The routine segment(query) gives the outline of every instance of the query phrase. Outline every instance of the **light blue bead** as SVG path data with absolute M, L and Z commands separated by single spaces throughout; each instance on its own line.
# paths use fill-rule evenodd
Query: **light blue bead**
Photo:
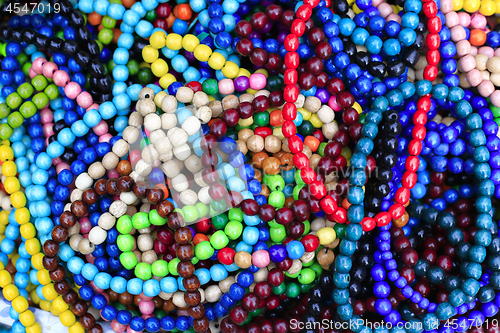
M 245 252 L 252 253 L 253 247 L 249 245 L 242 241 L 238 243 L 235 249 L 236 252 L 244 251 Z
M 47 153 L 43 152 L 39 154 L 36 159 L 36 166 L 42 169 L 47 170 L 51 167 L 52 163 L 52 159 Z
M 164 277 L 160 282 L 161 291 L 165 293 L 173 293 L 177 291 L 178 289 L 177 282 L 175 278 L 170 276 L 166 277 Z
M 162 53 L 165 57 L 169 59 L 173 59 L 175 56 L 179 54 L 179 50 L 172 50 L 168 48 L 166 46 L 161 49 Z
M 254 245 L 258 242 L 259 238 L 259 229 L 255 227 L 249 226 L 245 228 L 243 232 L 243 240 L 246 244 L 250 245 Z
M 183 279 L 182 277 L 178 277 L 177 280 L 177 284 L 180 291 L 184 291 L 185 292 L 186 290 L 183 285 Z
M 354 43 L 358 45 L 364 45 L 367 39 L 370 35 L 368 31 L 366 29 L 357 27 L 353 32 L 351 38 Z
M 64 146 L 66 147 L 70 146 L 74 142 L 76 138 L 70 128 L 64 128 L 58 133 L 57 137 L 58 141 Z
M 234 263 L 230 265 L 224 265 L 224 268 L 229 272 L 233 272 L 239 270 L 239 267 L 235 264 L 237 263 Z
M 101 113 L 102 118 L 106 120 L 111 118 L 115 116 L 116 114 L 116 108 L 113 103 L 108 101 L 109 102 L 104 102 L 104 103 L 100 105 L 99 109 L 100 115 Z
M 75 255 L 75 253 L 73 249 L 67 244 L 63 244 L 62 246 L 61 244 L 58 254 L 59 258 L 65 262 L 66 262 Z
M 125 278 L 118 276 L 116 276 L 111 279 L 110 286 L 113 291 L 120 294 L 125 292 L 127 289 L 127 281 Z
M 224 280 L 226 277 L 227 279 L 228 273 L 226 269 L 225 269 L 223 265 L 219 264 L 214 264 L 210 269 L 210 273 L 213 281 L 218 282 Z
M 202 156 L 204 152 L 202 148 L 201 147 L 201 142 L 202 138 L 198 138 L 193 141 L 193 150 L 198 157 L 200 157 Z
M 81 271 L 81 275 L 85 278 L 90 281 L 94 280 L 95 277 L 99 272 L 96 266 L 90 263 L 86 263 L 83 267 Z
M 87 111 L 83 117 L 83 120 L 88 127 L 94 127 L 100 123 L 102 119 L 100 114 L 96 109 L 92 109 L 88 111 Z
M 233 15 L 225 14 L 224 16 L 223 14 L 222 20 L 225 26 L 225 32 L 229 32 L 229 33 L 233 31 L 236 25 L 235 17 Z
M 38 232 L 43 235 L 46 234 L 50 233 L 53 228 L 54 227 L 53 222 L 50 218 L 44 217 L 40 217 L 35 220 L 35 225 Z
M 157 85 L 153 84 L 149 84 L 145 87 L 147 87 L 153 90 L 155 94 L 159 94 L 157 93 L 161 92 L 161 88 Z
M 64 116 L 66 112 L 64 109 L 60 108 L 54 112 L 54 121 L 56 122 L 60 120 L 64 119 Z
M 206 1 L 204 0 L 190 0 L 189 4 L 190 4 L 191 9 L 195 12 L 198 13 L 203 10 L 207 7 Z
M 24 171 L 19 174 L 19 180 L 22 186 L 25 188 L 32 184 L 32 180 L 31 173 L 28 171 Z
M 354 21 L 352 19 L 348 18 L 344 18 L 340 20 L 339 24 L 340 32 L 345 36 L 350 36 L 353 32 L 356 27 L 356 25 Z
M 47 171 L 41 169 L 37 169 L 36 171 L 32 173 L 32 177 L 31 178 L 33 183 L 37 185 L 45 185 L 47 182 L 49 178 L 49 175 Z
M 124 49 L 130 50 L 132 47 L 134 42 L 134 38 L 132 34 L 130 33 L 122 33 L 119 38 L 118 40 L 118 44 L 117 44 L 119 48 L 126 48 Z
M 107 15 L 113 19 L 117 20 L 121 20 L 123 17 L 125 10 L 126 10 L 124 6 L 120 4 L 111 4 L 107 9 Z
M 241 62 L 239 58 L 236 54 L 231 54 L 230 56 L 229 54 L 228 61 L 234 62 L 236 65 L 240 66 Z
M 216 77 L 217 81 L 220 81 L 226 79 L 226 78 L 222 72 L 220 71 L 222 70 L 216 70 Z
M 122 22 L 120 26 L 121 31 L 124 33 L 130 33 L 130 34 L 134 33 L 134 27 L 129 25 L 124 22 Z
M 125 116 L 119 116 L 115 119 L 114 126 L 115 130 L 119 133 L 121 132 L 127 127 L 128 123 L 128 118 Z
M 180 73 L 182 73 L 188 69 L 189 64 L 187 60 L 184 56 L 179 54 L 180 55 L 176 55 L 172 60 L 171 65 L 174 70 Z
M 150 22 L 142 20 L 137 24 L 135 28 L 135 32 L 141 37 L 145 38 L 149 38 L 154 27 L 153 26 Z
M 131 7 L 131 11 L 132 10 L 138 13 L 141 17 L 141 18 L 145 16 L 147 12 L 143 7 L 141 2 L 137 2 Z
M 39 298 L 43 300 L 46 300 L 44 296 L 43 295 L 42 289 L 43 287 L 44 286 L 40 285 L 36 288 L 36 292 Z
M 132 101 L 138 101 L 140 92 L 142 90 L 142 86 L 139 84 L 133 84 L 127 88 L 126 93 L 128 94 Z
M 71 130 L 77 138 L 78 137 L 82 137 L 88 133 L 89 132 L 89 128 L 85 123 L 83 120 L 77 120 L 76 122 L 71 125 Z
M 217 168 L 217 172 L 219 173 L 219 177 L 223 180 L 225 181 L 236 174 L 234 167 L 227 163 L 221 163 Z
M 183 73 L 183 76 L 186 81 L 187 82 L 191 82 L 193 81 L 198 82 L 201 78 L 201 74 L 199 70 L 191 66 Z
M 188 108 L 184 107 L 176 110 L 175 113 L 177 115 L 177 119 L 179 124 L 182 125 L 187 118 L 194 115 L 193 114 Z
M 109 289 L 111 279 L 111 275 L 105 272 L 101 272 L 97 273 L 94 279 L 94 282 L 97 287 L 104 290 Z
M 227 14 L 232 14 L 236 13 L 239 8 L 239 3 L 235 0 L 226 0 L 222 2 L 223 11 Z
M 29 274 L 29 278 L 32 284 L 34 285 L 38 285 L 40 284 L 37 278 L 37 271 L 33 269 L 34 270 L 31 270 Z
M 143 6 L 146 11 L 150 11 L 156 9 L 156 8 L 158 5 L 158 1 L 154 0 L 144 0 L 141 2 Z
M 93 1 L 91 0 L 83 0 L 78 2 L 78 9 L 83 12 L 87 14 L 89 14 L 93 12 Z
M 194 271 L 196 272 L 194 273 L 198 278 L 200 282 L 201 285 L 204 285 L 210 282 L 211 276 L 210 271 L 207 269 L 205 268 L 201 268 Z
M 109 1 L 105 0 L 98 0 L 94 2 L 93 7 L 93 11 L 94 11 L 98 14 L 103 16 L 107 15 L 107 9 L 110 5 Z
M 230 190 L 236 191 L 238 192 L 242 192 L 246 188 L 245 184 L 242 179 L 236 176 L 235 176 L 228 178 L 226 186 Z
M 113 100 L 113 104 L 116 106 L 117 110 L 130 110 L 131 102 L 132 102 L 130 98 L 127 93 L 123 93 L 119 95 L 114 97 Z
M 367 38 L 365 42 L 365 46 L 366 46 L 368 51 L 373 54 L 377 54 L 380 53 L 381 50 L 383 45 L 383 42 L 381 38 L 377 36 L 371 36 Z
M 130 294 L 135 295 L 139 295 L 143 290 L 143 282 L 142 280 L 137 278 L 132 278 L 134 279 L 130 279 L 127 284 L 127 290 Z
M 249 199 L 253 200 L 255 199 L 254 195 L 249 191 L 248 190 L 244 191 L 240 193 L 242 196 L 244 200 Z
M 113 78 L 117 81 L 119 81 L 123 82 L 127 80 L 129 76 L 129 70 L 127 66 L 123 65 L 118 65 L 114 67 L 112 71 Z
M 24 144 L 21 142 L 14 142 L 11 147 L 12 148 L 14 152 L 14 156 L 17 158 L 18 157 L 24 156 L 26 152 L 26 148 Z
M 201 24 L 205 27 L 208 27 L 208 24 L 210 20 L 210 17 L 208 13 L 208 10 L 204 10 L 199 13 L 198 17 L 200 24 Z
M 160 282 L 156 280 L 152 279 L 151 280 L 145 281 L 143 287 L 143 292 L 146 297 L 155 297 L 159 295 L 161 291 L 160 288 Z
M 82 270 L 85 263 L 82 258 L 77 257 L 73 257 L 68 260 L 68 264 L 67 266 L 69 271 L 74 274 L 80 274 L 80 273 Z
M 31 186 L 32 192 L 32 196 L 34 201 L 40 201 L 46 198 L 47 194 L 47 190 L 45 186 L 39 185 L 33 185 Z
M 117 48 L 114 53 L 113 56 L 113 61 L 118 65 L 126 65 L 129 59 L 129 52 L 127 49 L 123 48 Z

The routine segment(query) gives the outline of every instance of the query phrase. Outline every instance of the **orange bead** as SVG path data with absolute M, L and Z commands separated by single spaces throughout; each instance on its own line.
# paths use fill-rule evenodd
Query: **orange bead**
M 279 127 L 283 125 L 284 121 L 284 119 L 282 115 L 282 111 L 280 110 L 275 110 L 270 113 L 270 125 L 275 127 Z
M 96 26 L 101 24 L 102 20 L 102 16 L 96 13 L 97 12 L 93 12 L 88 15 L 88 21 L 91 25 Z
M 316 137 L 312 136 L 307 136 L 304 141 L 304 144 L 308 146 L 311 150 L 313 152 L 314 152 L 318 149 L 320 142 Z
M 132 7 L 135 3 L 135 1 L 133 0 L 122 0 L 121 2 L 124 7 L 128 9 Z
M 113 28 L 113 43 L 116 44 L 118 43 L 118 40 L 122 33 L 122 32 L 119 28 L 115 28 L 114 30 Z
M 486 41 L 486 33 L 483 31 L 479 29 L 473 29 L 470 33 L 469 43 L 473 46 L 479 47 L 484 45 Z
M 165 194 L 165 198 L 168 198 L 169 196 L 169 191 L 167 187 L 166 188 L 165 184 L 157 184 L 156 187 L 160 188 Z
M 98 31 L 101 31 L 103 28 L 104 30 L 104 28 L 102 24 L 103 23 L 99 24 L 98 29 Z
M 192 11 L 189 4 L 180 4 L 176 6 L 175 5 L 173 12 L 176 17 L 182 20 L 187 21 L 191 19 L 192 17 Z
M 347 210 L 350 206 L 351 205 L 348 201 L 346 197 L 344 200 L 343 198 L 342 207 Z
M 209 241 L 209 239 L 206 235 L 199 233 L 195 235 L 193 239 L 193 244 L 196 245 L 200 243 L 205 241 Z
M 172 12 L 169 17 L 166 20 L 168 28 L 171 28 L 172 27 L 174 22 L 176 18 L 176 17 Z

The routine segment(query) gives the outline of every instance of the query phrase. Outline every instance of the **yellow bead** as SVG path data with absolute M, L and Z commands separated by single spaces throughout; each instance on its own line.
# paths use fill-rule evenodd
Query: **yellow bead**
M 194 55 L 197 60 L 203 62 L 207 62 L 212 54 L 212 51 L 210 47 L 206 45 L 202 44 L 200 44 L 195 48 L 194 53 Z
M 464 1 L 465 0 L 452 0 L 453 5 L 453 9 L 454 11 L 458 11 L 463 9 Z
M 159 58 L 152 63 L 151 68 L 152 72 L 156 77 L 160 77 L 168 73 L 169 69 L 169 67 L 165 60 Z
M 19 296 L 19 289 L 13 284 L 9 284 L 11 285 L 7 285 L 3 290 L 3 295 L 8 301 L 12 301 L 13 300 L 17 297 Z
M 41 309 L 45 311 L 50 311 L 50 310 L 52 306 L 51 307 L 51 302 L 45 300 L 41 300 L 39 304 Z
M 23 238 L 24 237 L 26 239 L 30 239 L 35 237 L 36 235 L 36 230 L 35 226 L 31 223 L 29 223 L 22 225 L 20 228 L 20 232 Z
M 38 295 L 37 296 L 36 289 L 30 293 L 31 297 L 31 299 L 34 303 L 38 305 L 42 301 Z
M 23 324 L 26 328 L 35 324 L 35 317 L 32 311 L 31 310 L 27 310 L 19 315 L 19 319 L 22 325 Z
M 61 313 L 59 311 L 55 310 L 53 306 L 52 305 L 51 303 L 50 309 L 51 310 L 49 310 L 51 314 L 57 317 L 59 317 L 59 316 Z
M 200 43 L 199 39 L 195 36 L 191 34 L 187 34 L 183 39 L 182 42 L 182 46 L 185 50 L 189 52 L 193 52 Z
M 215 97 L 214 97 L 210 95 L 211 96 L 207 96 L 209 97 L 209 101 L 214 101 L 215 99 Z
M 0 287 L 5 288 L 7 285 L 12 284 L 12 277 L 8 271 L 4 270 L 3 270 L 1 271 L 0 272 Z
M 149 40 L 151 46 L 156 49 L 160 49 L 166 46 L 166 40 L 167 36 L 165 32 L 163 31 L 156 31 L 156 32 L 152 34 Z
M 208 64 L 211 68 L 215 70 L 218 70 L 222 69 L 226 61 L 226 60 L 223 55 L 217 52 L 214 52 L 211 56 L 209 60 L 208 59 Z
M 0 213 L 0 224 L 2 224 L 6 225 L 10 222 L 8 220 L 10 212 L 5 210 L 2 210 Z
M 16 312 L 21 313 L 27 310 L 29 306 L 29 304 L 26 298 L 21 296 L 18 296 L 13 300 L 11 304 L 14 309 Z
M 299 112 L 303 115 L 303 119 L 304 121 L 309 120 L 312 114 L 304 108 L 298 108 L 297 111 Z
M 4 182 L 4 186 L 7 193 L 10 194 L 20 190 L 20 183 L 17 177 L 11 176 L 12 177 L 7 177 Z
M 20 257 L 19 253 L 15 253 L 11 254 L 10 258 L 13 264 L 15 265 L 17 261 Z
M 35 255 L 33 255 L 33 257 L 31 259 L 32 264 L 35 270 L 42 270 L 44 269 L 43 264 L 44 253 L 39 253 Z
M 486 16 L 490 16 L 494 14 L 495 14 L 497 7 L 494 1 L 483 1 L 481 4 L 479 11 L 479 13 Z
M 246 119 L 241 118 L 238 122 L 239 125 L 243 127 L 249 126 L 253 124 L 253 117 L 250 117 Z
M 58 296 L 57 298 L 53 300 L 52 305 L 52 306 L 55 310 L 59 312 L 63 312 L 69 309 L 69 305 L 63 300 L 62 296 Z
M 258 91 L 250 88 L 249 87 L 246 91 L 246 93 L 253 95 L 255 95 L 257 92 Z
M 352 152 L 350 148 L 347 146 L 343 148 L 342 147 L 341 154 L 341 155 L 345 157 L 348 162 L 350 160 L 352 156 Z
M 355 102 L 352 107 L 359 113 L 357 114 L 361 114 L 362 113 L 362 109 L 360 105 L 356 102 Z
M 150 68 L 151 66 L 151 64 L 150 63 L 142 62 L 141 62 L 139 66 L 140 70 L 142 68 Z
M 496 0 L 494 1 L 495 3 L 496 8 L 495 10 L 495 14 L 500 14 L 500 0 Z
M 80 323 L 81 322 L 76 322 L 76 323 L 69 327 L 68 329 L 69 333 L 85 333 L 85 329 L 83 327 Z
M 26 198 L 25 194 L 20 191 L 18 191 L 10 195 L 10 197 L 11 203 L 14 208 L 21 208 L 26 206 Z
M 145 62 L 149 63 L 153 63 L 154 61 L 158 59 L 159 55 L 159 51 L 151 46 L 149 45 L 145 47 L 144 47 L 142 51 L 142 56 Z
M 331 227 L 323 227 L 316 232 L 316 236 L 317 236 L 321 245 L 324 245 L 332 243 L 336 238 L 336 234 L 335 230 Z
M 316 113 L 314 115 L 313 113 L 309 119 L 309 120 L 314 127 L 317 128 L 321 128 L 323 125 L 323 123 L 319 118 Z
M 159 81 L 160 85 L 163 89 L 167 89 L 169 85 L 176 81 L 176 79 L 173 75 L 169 73 L 162 76 Z
M 358 14 L 362 12 L 361 8 L 360 10 L 359 8 L 355 3 L 353 6 L 353 10 L 355 14 Z
M 31 326 L 27 327 L 26 328 L 26 333 L 42 333 L 42 329 L 40 324 L 38 323 L 36 323 Z
M 260 70 L 259 68 L 256 72 L 255 70 L 255 73 L 260 73 L 265 75 L 267 79 L 269 76 L 269 74 L 267 70 L 262 68 Z
M 54 300 L 58 295 L 54 288 L 54 284 L 53 283 L 49 283 L 42 288 L 42 292 L 45 298 L 50 301 Z
M 282 127 L 277 127 L 273 129 L 273 135 L 277 137 L 281 140 L 285 139 L 284 138 L 284 136 L 282 132 Z
M 17 167 L 14 161 L 6 161 L 2 166 L 2 174 L 6 177 L 12 177 L 16 175 L 17 173 Z
M 15 218 L 18 223 L 22 225 L 23 224 L 28 223 L 30 219 L 30 213 L 28 208 L 24 207 L 23 208 L 17 209 L 15 212 Z
M 246 69 L 242 68 L 240 68 L 239 72 L 237 76 L 237 77 L 244 76 L 248 77 L 252 74 Z
M 0 225 L 0 234 L 4 235 L 7 227 L 7 225 L 1 224 Z
M 75 316 L 71 310 L 67 310 L 60 314 L 59 318 L 64 326 L 69 327 L 75 324 L 76 320 Z
M 469 13 L 473 13 L 479 10 L 481 4 L 479 0 L 465 0 L 464 2 L 463 9 Z
M 42 269 L 37 271 L 37 278 L 40 284 L 44 286 L 50 283 L 51 281 L 49 273 L 49 271 L 45 269 Z
M 236 78 L 239 72 L 239 68 L 237 64 L 231 61 L 227 61 L 224 67 L 221 71 L 224 76 L 228 78 L 232 79 Z
M 30 255 L 34 255 L 41 252 L 41 245 L 38 239 L 36 238 L 33 238 L 29 239 L 25 242 L 26 250 Z
M 0 146 L 0 160 L 3 162 L 10 160 L 12 160 L 14 157 L 14 153 L 11 147 L 4 145 L 2 141 L 2 146 Z
M 173 34 L 168 34 L 166 41 L 166 47 L 172 50 L 180 50 L 182 47 L 182 40 L 183 40 L 182 36 L 178 34 L 172 33 Z
M 163 91 L 161 91 L 155 95 L 154 100 L 155 103 L 157 107 L 161 108 L 161 104 L 164 97 L 167 96 L 167 93 Z

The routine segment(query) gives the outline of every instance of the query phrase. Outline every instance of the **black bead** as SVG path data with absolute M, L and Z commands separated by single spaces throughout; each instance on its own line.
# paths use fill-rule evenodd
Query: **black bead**
M 101 52 L 100 49 L 99 45 L 95 42 L 97 41 L 90 41 L 87 45 L 87 49 L 91 56 L 95 57 L 99 56 L 100 52 Z
M 415 66 L 418 61 L 420 57 L 420 53 L 418 48 L 413 46 L 404 51 L 403 56 L 403 60 L 406 66 L 411 67 Z
M 312 301 L 317 302 L 321 301 L 324 295 L 320 287 L 318 286 L 313 286 L 315 287 L 311 288 L 310 293 L 309 291 L 310 298 Z
M 348 56 L 353 57 L 357 52 L 357 50 L 355 44 L 351 42 L 347 42 L 349 43 L 344 43 L 344 51 Z
M 380 165 L 386 168 L 391 168 L 395 166 L 397 162 L 397 155 L 393 153 L 385 153 L 380 159 Z
M 23 40 L 24 42 L 29 44 L 33 44 L 37 35 L 36 31 L 33 29 L 25 29 L 23 35 Z
M 55 134 L 50 136 L 49 135 L 48 142 L 49 144 L 55 141 L 57 141 L 57 138 Z
M 61 7 L 60 8 L 60 13 L 65 15 L 62 15 L 66 17 L 73 11 L 73 7 L 69 1 L 65 0 L 61 0 L 60 3 Z
M 11 30 L 9 27 L 5 26 L 4 27 L 0 27 L 0 39 L 5 40 L 9 39 L 12 31 Z
M 399 115 L 397 111 L 393 110 L 389 110 L 383 114 L 383 118 L 384 122 L 386 122 L 392 120 L 399 120 Z
M 17 42 L 21 42 L 22 40 L 22 33 L 21 31 L 16 29 L 12 31 L 10 39 Z M 42 47 L 45 48 L 45 46 Z
M 362 287 L 361 282 L 357 281 L 353 281 L 349 286 L 349 293 L 351 297 L 355 297 L 360 295 L 359 294 L 362 292 Z
M 354 60 L 358 66 L 360 66 L 361 69 L 365 70 L 367 69 L 370 62 L 370 58 L 368 54 L 366 52 L 362 51 L 361 52 L 357 52 L 354 56 Z
M 101 95 L 102 102 L 101 103 L 108 101 L 111 101 L 113 99 L 113 95 L 110 93 L 106 93 Z
M 106 77 L 100 78 L 97 81 L 97 85 L 99 89 L 103 92 L 111 92 L 112 88 L 112 79 L 108 76 L 104 76 Z
M 391 76 L 398 77 L 404 74 L 406 68 L 403 62 L 399 60 L 397 61 L 393 61 L 388 64 L 387 69 L 388 75 Z
M 367 275 L 366 270 L 364 267 L 358 266 L 356 266 L 352 268 L 350 274 L 353 280 L 360 281 L 358 282 L 363 282 L 366 278 Z
M 332 288 L 333 284 L 333 277 L 331 274 L 331 272 L 325 272 L 325 273 L 321 275 L 319 279 L 319 286 L 325 290 L 329 290 Z
M 74 56 L 74 55 L 79 49 L 78 43 L 76 41 L 72 40 L 69 40 L 65 41 L 62 48 L 63 52 L 64 53 L 69 56 Z
M 64 119 L 61 119 L 54 124 L 53 129 L 54 133 L 57 135 L 63 128 L 67 127 L 66 123 L 65 123 Z
M 397 137 L 390 137 L 392 138 L 387 138 L 383 140 L 382 141 L 382 149 L 387 152 L 395 152 L 398 147 L 399 142 Z
M 52 52 L 61 52 L 64 41 L 62 39 L 58 38 L 50 38 L 47 44 L 47 49 Z
M 83 51 L 79 51 L 75 56 L 75 60 L 80 66 L 85 67 L 89 63 L 91 59 L 89 54 L 87 52 Z
M 307 308 L 308 312 L 312 315 L 316 316 L 320 314 L 322 311 L 323 307 L 321 303 L 319 302 L 312 302 L 311 299 L 308 303 Z
M 99 78 L 103 77 L 105 74 L 105 69 L 103 65 L 96 59 L 91 59 L 88 63 L 88 69 L 91 75 L 96 77 Z
M 84 26 L 85 22 L 85 20 L 82 14 L 78 11 L 73 10 L 70 14 L 70 22 L 73 26 L 78 28 Z
M 417 34 L 416 40 L 414 44 L 418 49 L 422 49 L 424 47 L 425 43 L 425 42 L 423 34 L 419 33 L 420 34 Z
M 393 177 L 393 173 L 391 169 L 383 168 L 379 167 L 378 169 L 377 167 L 377 178 L 382 182 L 387 183 L 391 181 Z
M 73 163 L 77 158 L 78 156 L 72 149 L 68 148 L 66 148 L 64 153 L 61 157 L 61 160 L 66 163 L 69 164 Z
M 386 66 L 384 63 L 380 62 L 371 62 L 369 66 L 368 65 L 368 70 L 371 75 L 377 77 L 383 77 L 386 73 Z
M 373 263 L 373 261 L 372 254 L 364 254 L 360 256 L 359 256 L 356 261 L 357 265 L 363 266 L 364 267 L 368 267 L 372 265 Z
M 333 3 L 333 7 L 336 14 L 345 14 L 348 12 L 349 8 L 348 2 L 345 0 L 334 0 Z
M 424 22 L 420 21 L 415 30 L 418 33 L 423 33 L 426 29 L 426 24 L 425 26 Z
M 395 120 L 391 120 L 384 124 L 383 127 L 383 131 L 385 135 L 392 136 L 396 136 L 400 134 L 402 130 L 402 126 L 400 122 Z
M 82 26 L 77 29 L 77 36 L 81 42 L 87 42 L 91 40 L 92 40 L 91 32 L 90 31 L 86 26 Z

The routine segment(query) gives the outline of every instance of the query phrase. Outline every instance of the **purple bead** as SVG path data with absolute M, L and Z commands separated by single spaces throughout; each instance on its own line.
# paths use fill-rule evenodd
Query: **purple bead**
M 261 35 L 257 32 L 256 31 L 252 31 L 249 36 L 248 38 L 251 39 L 262 39 Z
M 377 249 L 374 253 L 374 259 L 375 263 L 381 263 L 383 262 L 382 257 L 382 252 L 378 250 Z
M 385 266 L 386 270 L 390 271 L 398 269 L 397 268 L 397 264 L 396 260 L 392 259 L 385 261 Z
M 500 152 L 493 152 L 490 157 L 489 163 L 492 168 L 495 169 L 499 169 L 500 167 Z
M 428 307 L 428 312 L 431 313 L 435 312 L 437 308 L 437 304 L 435 303 L 430 303 Z
M 322 88 L 318 88 L 320 89 L 317 89 L 315 96 L 316 97 L 324 104 L 327 103 L 330 97 L 330 96 L 329 92 L 326 89 Z
M 288 33 L 284 31 L 282 31 L 278 34 L 278 38 L 277 39 L 280 44 L 283 44 L 287 35 L 288 35 Z
M 259 29 L 259 33 L 264 34 L 264 35 L 268 33 L 271 29 L 273 25 L 272 24 L 270 20 L 269 20 L 265 26 L 265 27 L 260 30 Z
M 274 244 L 276 245 L 272 245 L 269 249 L 269 252 L 271 261 L 277 263 L 281 262 L 286 259 L 287 254 L 285 245 L 279 244 Z
M 469 319 L 468 322 L 473 322 L 474 324 L 475 325 L 480 326 L 484 323 L 485 319 L 485 315 L 480 311 L 478 310 L 474 310 L 469 313 L 468 318 Z
M 389 280 L 392 282 L 396 281 L 396 280 L 401 277 L 400 276 L 399 272 L 397 270 L 393 270 L 389 272 L 388 275 Z
M 384 252 L 388 251 L 391 249 L 391 245 L 390 242 L 386 241 L 382 241 L 379 245 L 380 250 Z
M 393 258 L 393 255 L 391 251 L 387 250 L 382 253 L 382 260 L 388 260 Z
M 405 298 L 411 298 L 411 295 L 412 297 L 414 291 L 413 290 L 411 286 L 407 285 L 402 289 L 402 293 Z M 406 279 L 405 280 L 406 282 Z
M 497 307 L 493 302 L 490 302 L 483 304 L 481 308 L 481 312 L 487 317 L 491 317 L 496 315 L 498 313 L 499 309 L 498 305 Z
M 375 303 L 375 308 L 376 310 L 379 314 L 384 316 L 389 314 L 392 310 L 392 305 L 390 301 L 386 298 L 382 298 L 384 299 L 378 299 Z
M 421 294 L 417 291 L 415 291 L 415 292 L 411 298 L 411 301 L 416 304 L 418 304 L 422 299 L 423 298 Z
M 165 177 L 163 171 L 159 168 L 153 168 L 149 176 L 149 180 L 153 183 L 155 184 L 164 183 L 165 181 Z
M 467 305 L 469 309 L 470 310 L 474 309 L 476 305 L 476 302 L 474 301 L 475 302 L 467 303 Z
M 406 287 L 408 282 L 407 281 L 405 277 L 401 276 L 395 281 L 395 283 L 396 287 L 401 288 L 399 289 Z
M 426 309 L 429 305 L 430 302 L 429 301 L 427 298 L 423 298 L 419 303 L 420 304 L 418 304 L 421 309 Z
M 459 307 L 458 308 L 457 312 L 461 315 L 466 313 L 468 310 L 468 308 L 466 304 L 464 304 Z
M 401 322 L 401 316 L 399 312 L 395 310 L 392 310 L 388 315 L 384 317 L 384 321 L 393 325 L 393 328 L 400 320 Z
M 391 235 L 389 231 L 384 231 L 379 234 L 380 239 L 384 241 L 390 241 L 391 237 Z
M 439 328 L 439 333 L 453 333 L 456 331 L 451 327 L 456 325 L 454 325 L 441 325 Z M 436 304 L 432 303 L 433 304 L 435 305 Z
M 388 283 L 384 281 L 380 281 L 375 283 L 373 289 L 375 295 L 380 298 L 384 298 L 389 296 L 391 289 Z
M 247 90 L 249 87 L 249 78 L 245 76 L 239 76 L 241 77 L 237 77 L 234 81 L 235 90 L 239 92 L 241 92 Z
M 372 268 L 370 272 L 370 274 L 372 277 L 374 281 L 382 281 L 385 279 L 386 275 L 385 271 L 382 265 L 378 264 L 375 264 Z
M 195 57 L 193 52 L 185 51 L 184 50 L 184 55 L 186 59 L 189 63 L 191 63 L 197 60 L 196 57 Z

